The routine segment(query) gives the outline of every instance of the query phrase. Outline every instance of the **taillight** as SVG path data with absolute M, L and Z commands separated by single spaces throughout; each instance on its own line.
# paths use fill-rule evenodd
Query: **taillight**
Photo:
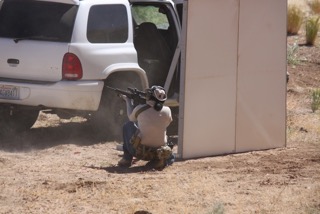
M 80 61 L 78 57 L 75 54 L 71 53 L 66 53 L 64 56 L 63 60 L 62 69 L 62 75 L 63 79 L 68 80 L 77 80 L 81 79 L 83 74 L 82 70 L 82 66 Z

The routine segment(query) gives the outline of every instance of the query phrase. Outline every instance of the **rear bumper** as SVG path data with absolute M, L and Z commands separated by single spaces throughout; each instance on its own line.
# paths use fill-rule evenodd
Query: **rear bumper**
M 86 110 L 93 111 L 97 110 L 99 105 L 102 91 L 104 83 L 101 81 L 62 81 L 54 83 L 46 84 L 32 84 L 26 83 L 4 82 L 0 81 L 0 86 L 13 86 L 18 88 L 19 92 L 19 99 L 0 99 L 0 103 L 4 103 L 21 105 L 32 106 L 42 106 L 50 108 L 59 108 L 79 110 Z

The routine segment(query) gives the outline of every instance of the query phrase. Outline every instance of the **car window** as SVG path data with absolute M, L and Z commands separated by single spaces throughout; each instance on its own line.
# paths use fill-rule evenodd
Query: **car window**
M 134 5 L 132 8 L 132 15 L 136 24 L 139 25 L 145 22 L 149 22 L 154 23 L 157 27 L 159 29 L 167 30 L 169 27 L 169 22 L 166 14 L 162 7 L 157 6 L 153 6 L 147 5 L 149 6 L 141 5 Z
M 124 5 L 118 4 L 112 5 L 95 5 L 90 8 L 87 29 L 87 38 L 89 42 L 94 43 L 123 43 L 127 41 L 128 37 L 128 18 L 126 8 Z
M 5 0 L 0 3 L 0 37 L 4 37 L 18 39 L 29 39 L 49 41 L 70 42 L 74 23 L 78 7 L 79 6 L 52 2 L 36 1 L 14 0 L 7 1 Z

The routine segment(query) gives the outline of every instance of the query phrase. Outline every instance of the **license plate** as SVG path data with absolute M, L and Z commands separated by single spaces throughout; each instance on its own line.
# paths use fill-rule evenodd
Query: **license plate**
M 16 86 L 8 85 L 0 85 L 0 99 L 7 99 L 16 100 L 20 98 L 20 88 Z

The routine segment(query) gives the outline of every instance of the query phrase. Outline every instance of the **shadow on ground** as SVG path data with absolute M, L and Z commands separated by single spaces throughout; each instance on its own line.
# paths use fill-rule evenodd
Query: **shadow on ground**
M 143 166 L 133 166 L 129 168 L 127 167 L 121 167 L 116 165 L 114 166 L 103 167 L 89 166 L 85 166 L 88 168 L 100 170 L 104 170 L 110 173 L 121 174 L 139 173 L 144 172 L 153 171 L 157 171 L 152 167 L 147 165 Z

